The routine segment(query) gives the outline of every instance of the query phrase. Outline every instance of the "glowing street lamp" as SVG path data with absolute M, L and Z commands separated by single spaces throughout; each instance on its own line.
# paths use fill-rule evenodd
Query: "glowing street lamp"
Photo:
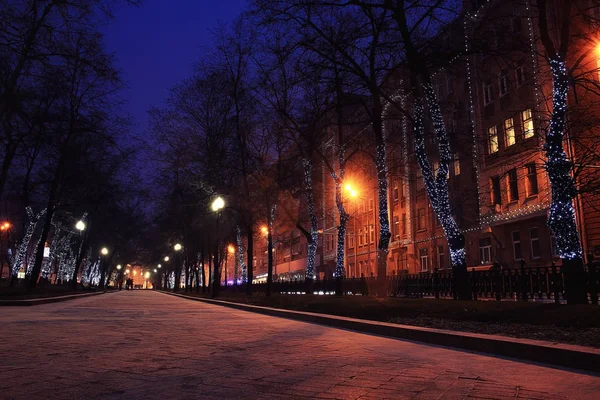
M 261 232 L 265 235 L 267 235 L 269 232 L 269 230 L 267 226 L 266 225 L 262 225 L 264 226 L 261 226 Z
M 157 269 L 152 270 L 155 272 L 153 273 L 157 273 Z
M 150 277 L 150 273 L 148 270 L 144 275 L 145 279 L 148 279 Z
M 357 197 L 358 193 L 352 186 L 350 183 L 348 183 L 344 185 L 344 187 L 345 191 L 352 197 Z
M 178 243 L 174 245 L 174 250 L 176 251 L 180 251 L 182 249 L 182 245 Z
M 118 270 L 121 270 L 122 268 L 122 267 L 120 264 L 116 266 L 117 271 Z
M 101 254 L 105 256 L 108 255 L 109 251 L 106 247 L 103 247 L 100 252 Z
M 212 210 L 216 212 L 224 208 L 225 204 L 225 203 L 222 197 L 219 196 L 213 201 L 211 206 Z
M 164 259 L 165 262 L 168 262 L 169 261 L 169 257 L 167 255 Z
M 2 231 L 6 231 L 10 229 L 11 228 L 11 224 L 7 221 L 0 225 L 0 230 Z
M 125 274 L 129 274 L 130 272 L 129 268 L 128 270 L 127 268 L 125 271 Z
M 231 254 L 235 253 L 235 247 L 232 245 L 228 245 L 228 252 Z
M 76 223 L 75 228 L 81 232 L 81 231 L 85 230 L 86 226 L 86 224 L 81 220 L 80 220 Z
M 157 267 L 158 268 L 160 269 L 162 267 L 161 264 L 158 264 Z

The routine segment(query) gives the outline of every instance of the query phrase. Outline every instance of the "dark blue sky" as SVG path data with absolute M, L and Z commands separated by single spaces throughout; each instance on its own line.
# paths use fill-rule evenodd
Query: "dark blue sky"
M 169 88 L 193 73 L 193 65 L 202 55 L 205 49 L 211 47 L 212 37 L 210 32 L 219 22 L 228 23 L 244 9 L 247 0 L 142 0 L 140 7 L 120 6 L 114 11 L 115 18 L 104 30 L 107 51 L 115 53 L 127 87 L 123 94 L 125 111 L 135 118 L 135 133 L 144 133 L 148 126 L 147 112 L 150 107 L 162 105 L 167 97 Z

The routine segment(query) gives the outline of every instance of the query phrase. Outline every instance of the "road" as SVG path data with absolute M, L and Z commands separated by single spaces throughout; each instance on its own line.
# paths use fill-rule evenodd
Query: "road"
M 265 399 L 459 399 L 483 398 L 492 399 L 600 399 L 600 377 L 538 365 L 352 332 L 210 305 L 150 291 L 137 291 L 113 293 L 65 302 L 29 307 L 4 307 L 0 309 L 0 399 Z

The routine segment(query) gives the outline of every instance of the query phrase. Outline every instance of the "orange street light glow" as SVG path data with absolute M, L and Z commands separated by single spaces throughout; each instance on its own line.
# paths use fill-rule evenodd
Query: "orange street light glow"
M 228 252 L 231 253 L 235 253 L 235 249 L 233 245 L 229 245 L 228 248 Z
M 266 235 L 266 233 L 267 235 L 269 231 L 267 226 L 262 226 L 261 228 L 261 232 Z
M 5 222 L 0 226 L 0 230 L 5 231 L 9 229 L 10 229 L 11 225 L 9 222 Z

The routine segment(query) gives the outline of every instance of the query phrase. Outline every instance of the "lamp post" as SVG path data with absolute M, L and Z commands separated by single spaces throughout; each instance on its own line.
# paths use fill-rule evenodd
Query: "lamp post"
M 219 233 L 219 226 L 221 211 L 225 206 L 225 202 L 222 197 L 218 196 L 218 197 L 214 199 L 211 206 L 212 211 L 216 213 L 215 245 L 214 258 L 213 276 L 212 293 L 212 297 L 216 297 L 218 295 L 220 283 L 220 266 L 218 252 L 219 254 L 219 241 L 218 237 Z
M 353 218 L 353 236 L 354 258 L 354 276 L 359 275 L 363 271 L 358 271 L 357 256 L 358 238 L 356 234 L 356 223 L 358 212 L 358 206 L 355 202 L 355 214 Z M 350 197 L 355 199 L 358 197 L 358 193 L 356 189 L 354 189 L 352 185 L 348 183 L 344 187 L 346 191 L 350 196 Z
M 100 256 L 101 254 L 100 260 L 101 260 L 100 264 L 101 270 L 101 276 L 99 284 L 100 288 L 103 289 L 105 284 L 107 263 L 106 257 L 109 253 L 109 252 L 108 248 L 104 247 L 100 250 Z
M 74 271 L 73 270 L 72 283 L 73 287 L 76 291 L 77 287 L 77 283 L 78 277 L 81 267 L 83 261 L 84 241 L 83 232 L 86 228 L 86 224 L 83 220 L 79 220 L 75 225 L 76 230 L 79 232 L 79 238 L 80 242 L 77 255 Z M 84 216 L 88 214 L 84 214 Z
M 271 291 L 273 276 L 273 248 L 272 233 L 268 226 L 264 225 L 261 227 L 261 231 L 267 238 L 267 252 L 268 260 L 267 281 L 266 296 L 271 296 Z
M 3 222 L 0 226 L 0 280 L 2 279 L 4 264 L 6 258 L 4 254 L 3 242 L 2 235 L 5 231 L 7 233 L 6 238 L 7 236 L 7 248 L 8 246 L 8 232 L 12 225 L 8 222 Z
M 237 286 L 238 266 L 237 258 L 235 255 L 235 247 L 232 245 L 228 245 L 228 254 L 232 254 L 234 258 L 234 262 L 233 285 Z M 227 262 L 226 263 L 226 275 L 227 273 Z M 227 275 L 226 277 L 226 285 L 227 283 Z M 228 261 L 229 256 L 228 255 L 227 259 Z
M 182 245 L 178 243 L 176 243 L 173 248 L 175 252 L 174 254 L 175 260 L 174 259 L 175 277 L 174 290 L 175 292 L 179 291 L 181 282 L 181 261 L 180 252 L 182 249 Z

